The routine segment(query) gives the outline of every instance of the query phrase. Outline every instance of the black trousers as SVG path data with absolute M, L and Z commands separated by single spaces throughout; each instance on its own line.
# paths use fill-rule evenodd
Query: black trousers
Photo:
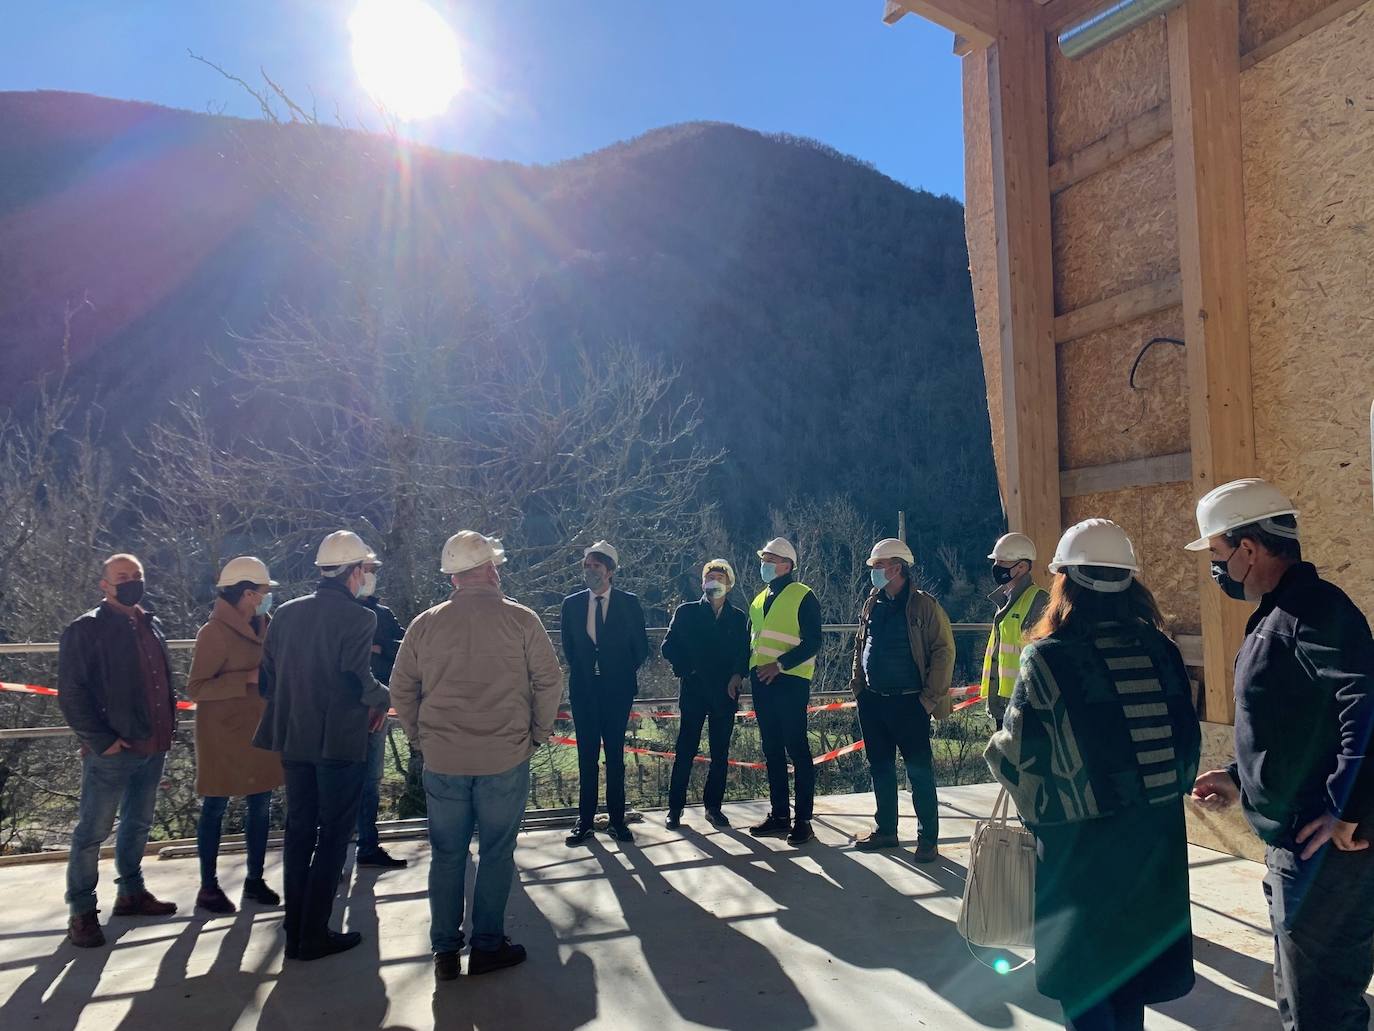
M 790 818 L 788 760 L 793 764 L 795 783 L 795 820 L 807 822 L 812 819 L 814 809 L 815 771 L 807 735 L 807 707 L 811 682 L 798 677 L 781 675 L 765 686 L 751 673 L 753 698 L 766 765 L 770 791 L 771 815 L 785 819 Z
M 326 936 L 349 842 L 356 823 L 367 769 L 366 760 L 307 762 L 284 759 L 286 798 L 286 821 L 284 841 L 285 934 L 289 947 L 319 940 Z
M 571 705 L 577 743 L 579 775 L 579 825 L 590 827 L 596 814 L 600 773 L 599 758 L 604 749 L 606 778 L 606 810 L 611 824 L 622 824 L 625 818 L 624 753 L 625 737 L 633 696 L 626 694 L 609 697 L 596 693 L 594 687 L 590 697 L 580 695 Z
M 1280 1020 L 1285 1031 L 1366 1031 L 1370 1013 L 1363 996 L 1374 973 L 1374 850 L 1343 852 L 1328 844 L 1309 860 L 1302 860 L 1299 852 L 1273 846 L 1266 848 L 1266 875 L 1263 882 L 1275 943 L 1274 979 Z
M 936 845 L 939 835 L 939 815 L 931 739 L 931 719 L 917 694 L 882 696 L 867 688 L 858 695 L 858 712 L 872 777 L 876 803 L 875 822 L 878 833 L 896 835 L 898 828 L 898 783 L 895 754 L 900 750 L 908 775 L 918 824 L 918 841 L 922 844 Z
M 699 748 L 703 727 L 709 720 L 709 748 L 710 764 L 702 801 L 707 810 L 719 809 L 724 801 L 730 741 L 733 733 L 737 703 L 722 692 L 720 697 L 712 697 L 709 702 L 695 691 L 682 694 L 680 701 L 680 725 L 675 748 L 676 754 L 671 776 L 668 800 L 669 811 L 681 811 L 686 805 L 687 790 L 695 757 Z
M 1137 998 L 1121 998 L 1110 996 L 1090 1009 L 1075 1016 L 1069 1016 L 1066 1011 L 1065 1024 L 1067 1031 L 1143 1031 L 1145 1004 Z

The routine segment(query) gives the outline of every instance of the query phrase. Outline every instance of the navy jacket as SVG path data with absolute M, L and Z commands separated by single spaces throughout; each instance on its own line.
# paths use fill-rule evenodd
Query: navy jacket
M 371 670 L 375 679 L 382 684 L 389 684 L 390 678 L 404 633 L 392 610 L 378 601 L 374 594 L 361 599 L 361 603 L 375 614 L 377 621 L 372 644 L 381 650 L 371 652 Z
M 637 673 L 647 658 L 649 650 L 643 612 L 637 596 L 612 587 L 602 639 L 594 645 L 586 629 L 590 591 L 585 589 L 564 598 L 561 610 L 561 642 L 568 668 L 570 701 L 575 704 L 600 696 L 622 700 L 632 699 L 637 692 Z
M 751 638 L 748 615 L 726 599 L 718 618 L 708 598 L 681 605 L 675 611 L 662 646 L 662 653 L 681 682 L 680 702 L 690 699 L 700 700 L 709 706 L 734 704 L 727 689 L 732 676 L 747 677 Z

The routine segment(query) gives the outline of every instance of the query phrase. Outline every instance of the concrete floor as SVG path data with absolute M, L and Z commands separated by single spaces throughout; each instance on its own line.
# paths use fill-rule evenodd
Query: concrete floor
M 796 851 L 780 841 L 755 841 L 739 828 L 763 812 L 762 802 L 729 806 L 736 830 L 715 831 L 691 808 L 684 833 L 667 832 L 658 813 L 637 827 L 637 844 L 623 847 L 600 835 L 590 849 L 568 850 L 560 830 L 523 833 L 507 931 L 531 952 L 524 967 L 435 986 L 428 952 L 427 845 L 419 840 L 394 846 L 412 865 L 400 872 L 357 871 L 340 906 L 347 926 L 364 934 L 362 947 L 317 963 L 283 965 L 279 911 L 258 910 L 212 919 L 191 912 L 198 877 L 194 859 L 149 860 L 145 874 L 154 893 L 181 903 L 183 912 L 163 920 L 110 919 L 105 949 L 82 951 L 65 944 L 62 864 L 0 868 L 0 1029 L 226 1030 L 255 1028 L 307 1031 L 348 1028 L 669 1029 L 696 1027 L 767 1031 L 819 1028 L 1046 1028 L 1059 1026 L 1059 1007 L 1034 991 L 1032 969 L 1002 977 L 974 963 L 954 926 L 972 822 L 963 814 L 988 812 L 993 792 L 984 786 L 943 790 L 942 863 L 917 868 L 906 853 L 863 855 L 848 847 L 849 838 L 870 826 L 871 795 L 829 796 L 818 800 L 818 842 Z M 1190 997 L 1150 1013 L 1151 1029 L 1278 1028 L 1270 986 L 1269 946 L 1258 865 L 1197 848 L 1192 856 L 1198 986 Z M 225 889 L 236 898 L 242 875 L 237 856 L 223 862 Z M 113 870 L 102 861 L 102 904 L 110 911 Z M 279 852 L 269 855 L 268 880 L 280 885 Z M 914 819 L 903 818 L 903 837 L 914 837 Z

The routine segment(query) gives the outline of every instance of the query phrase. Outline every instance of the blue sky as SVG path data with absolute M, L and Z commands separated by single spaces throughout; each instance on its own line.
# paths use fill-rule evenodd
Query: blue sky
M 882 0 L 696 0 L 673 3 L 625 0 L 431 0 L 460 35 L 467 86 L 443 117 L 408 127 L 415 137 L 455 151 L 523 162 L 548 162 L 581 154 L 662 125 L 705 118 L 817 138 L 910 185 L 963 197 L 959 66 L 949 33 L 910 15 L 891 28 L 881 23 Z M 253 117 L 256 108 L 237 88 L 186 55 L 192 49 L 248 79 L 262 67 L 298 98 L 315 94 L 320 112 L 365 114 L 369 107 L 352 70 L 347 23 L 353 0 L 46 0 L 6 4 L 0 50 L 0 90 L 63 89 Z

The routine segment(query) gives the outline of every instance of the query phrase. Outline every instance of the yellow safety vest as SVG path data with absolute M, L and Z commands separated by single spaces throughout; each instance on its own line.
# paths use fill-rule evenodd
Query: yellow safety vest
M 991 698 L 994 687 L 998 696 L 1010 699 L 1019 673 L 1020 658 L 1023 647 L 1023 622 L 1037 598 L 1046 593 L 1042 587 L 1031 584 L 1001 618 L 990 635 L 983 664 L 981 692 L 983 698 Z
M 750 607 L 751 633 L 750 669 L 771 663 L 801 643 L 799 616 L 800 604 L 811 591 L 810 587 L 794 582 L 787 585 L 776 597 L 765 615 L 764 604 L 767 594 L 766 588 L 757 595 Z M 785 674 L 809 680 L 813 679 L 815 672 L 815 657 L 795 667 L 782 670 Z

